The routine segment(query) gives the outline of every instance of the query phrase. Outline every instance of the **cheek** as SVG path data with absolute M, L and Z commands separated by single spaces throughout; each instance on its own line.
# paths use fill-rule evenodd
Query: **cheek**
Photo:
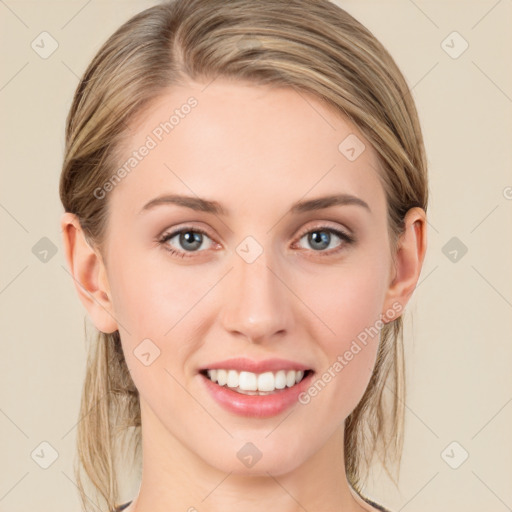
M 323 276 L 315 279 L 315 288 L 311 287 L 311 283 L 304 283 L 304 293 L 305 301 L 324 325 L 323 334 L 317 338 L 325 342 L 328 353 L 338 350 L 367 329 L 378 323 L 382 309 L 385 294 L 383 274 L 378 266 L 364 265 L 353 265 L 335 270 L 331 270 Z
M 150 264 L 146 261 L 137 263 L 137 258 L 133 256 L 124 267 L 121 261 L 113 272 L 111 283 L 111 288 L 116 319 L 120 325 L 120 331 L 125 358 L 135 383 L 142 395 L 155 396 L 155 405 L 172 388 L 180 391 L 172 376 L 184 383 L 183 366 L 188 360 L 190 354 L 197 350 L 201 339 L 194 336 L 194 330 L 197 324 L 197 315 L 201 305 L 200 300 L 214 285 L 216 276 L 205 275 L 203 279 L 198 279 L 196 270 L 191 267 L 174 268 L 164 262 Z M 175 393 L 171 396 L 179 397 L 181 393 Z
M 206 280 L 199 280 L 191 267 L 174 268 L 161 262 L 154 264 L 142 260 L 138 263 L 134 256 L 126 265 L 120 264 L 113 273 L 111 287 L 115 316 L 131 335 L 146 338 L 164 339 L 171 338 L 171 332 L 188 313 L 212 285 Z
M 328 411 L 336 411 L 334 421 L 341 421 L 350 413 L 360 400 L 366 389 L 373 371 L 380 339 L 381 317 L 384 293 L 384 281 L 381 267 L 377 265 L 363 265 L 341 268 L 337 271 L 332 272 L 316 281 L 315 292 L 304 293 L 304 301 L 320 319 L 313 335 L 326 358 L 322 369 L 317 375 L 308 393 L 311 399 L 318 395 L 323 395 L 316 403 L 318 407 L 322 403 Z
M 208 283 L 197 281 L 193 276 L 182 269 L 173 269 L 165 264 L 153 265 L 145 261 L 138 261 L 133 255 L 124 267 L 121 261 L 112 276 L 111 290 L 116 318 L 121 325 L 120 332 L 125 359 L 133 380 L 141 396 L 151 407 L 153 411 L 165 410 L 176 411 L 189 409 L 188 396 L 177 382 L 184 383 L 182 363 L 187 357 L 187 352 L 197 349 L 190 337 L 190 320 L 194 314 L 194 306 L 207 289 Z

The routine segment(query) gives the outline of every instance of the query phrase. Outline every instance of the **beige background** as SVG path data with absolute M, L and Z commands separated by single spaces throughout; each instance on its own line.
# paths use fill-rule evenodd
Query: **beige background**
M 338 3 L 374 32 L 396 59 L 413 91 L 423 127 L 430 166 L 429 249 L 419 286 L 407 310 L 406 338 L 408 387 L 405 448 L 399 489 L 394 488 L 377 467 L 366 493 L 395 511 L 426 511 L 503 512 L 512 509 L 512 371 L 511 319 L 512 315 L 512 172 L 512 1 L 351 0 Z M 2 185 L 0 192 L 0 222 L 2 237 L 0 280 L 1 340 L 0 430 L 1 434 L 0 511 L 25 512 L 30 510 L 79 511 L 79 506 L 72 471 L 77 417 L 85 357 L 83 324 L 85 315 L 65 268 L 59 223 L 62 210 L 58 197 L 58 181 L 62 159 L 65 118 L 77 81 L 102 42 L 127 18 L 154 3 L 149 1 L 4 1 L 0 2 L 0 32 L 2 39 L 0 82 Z M 44 60 L 30 45 L 45 30 L 59 43 L 56 51 Z M 126 499 L 131 499 L 139 486 L 136 475 L 122 487 Z M 56 255 L 40 253 L 46 236 L 57 248 Z M 46 470 L 40 465 L 49 462 L 53 449 L 59 456 Z M 452 58 L 462 47 L 463 39 L 470 45 L 458 58 Z M 450 468 L 460 463 L 466 451 L 470 456 L 456 469 Z M 458 250 L 458 261 L 452 261 L 453 249 Z M 461 243 L 468 251 L 461 257 Z

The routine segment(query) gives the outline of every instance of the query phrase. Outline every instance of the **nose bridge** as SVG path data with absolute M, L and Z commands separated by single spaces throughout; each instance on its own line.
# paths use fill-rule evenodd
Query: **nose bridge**
M 252 240 L 240 244 L 237 248 L 236 254 L 233 254 L 234 268 L 225 291 L 222 316 L 225 329 L 237 335 L 242 335 L 252 342 L 262 341 L 290 328 L 290 298 L 284 285 L 276 275 L 275 260 L 269 257 L 270 251 L 257 246 Z

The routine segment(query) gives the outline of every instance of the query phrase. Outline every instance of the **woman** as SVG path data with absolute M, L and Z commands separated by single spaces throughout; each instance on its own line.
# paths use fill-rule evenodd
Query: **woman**
M 258 1 L 176 0 L 147 9 L 126 22 L 99 50 L 79 83 L 67 121 L 65 156 L 60 185 L 63 239 L 67 260 L 79 295 L 98 334 L 90 350 L 77 435 L 80 463 L 100 498 L 100 507 L 128 512 L 183 510 L 344 510 L 387 510 L 361 492 L 373 454 L 379 453 L 385 464 L 398 463 L 401 451 L 404 390 L 402 315 L 417 283 L 426 250 L 427 169 L 421 130 L 407 84 L 392 58 L 371 33 L 347 13 L 328 0 Z M 121 449 L 119 434 L 133 432 L 132 454 L 142 448 L 142 476 L 138 496 L 120 507 L 116 471 Z M 77 467 L 77 479 L 84 507 L 90 502 Z

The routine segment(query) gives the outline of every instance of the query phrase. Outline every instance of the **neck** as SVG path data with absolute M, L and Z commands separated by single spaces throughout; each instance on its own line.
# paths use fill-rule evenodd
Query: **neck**
M 346 477 L 343 447 L 344 425 L 338 428 L 319 451 L 313 454 L 301 464 L 292 470 L 282 473 L 269 470 L 255 474 L 241 474 L 234 471 L 222 471 L 207 463 L 170 433 L 158 420 L 149 409 L 141 405 L 142 427 L 142 476 L 139 493 L 125 512 L 168 512 L 181 511 L 194 512 L 205 510 L 212 512 L 229 512 L 241 510 L 248 512 L 274 511 L 299 512 L 318 510 L 334 510 L 342 512 L 358 512 L 374 509 L 364 502 L 350 486 Z

